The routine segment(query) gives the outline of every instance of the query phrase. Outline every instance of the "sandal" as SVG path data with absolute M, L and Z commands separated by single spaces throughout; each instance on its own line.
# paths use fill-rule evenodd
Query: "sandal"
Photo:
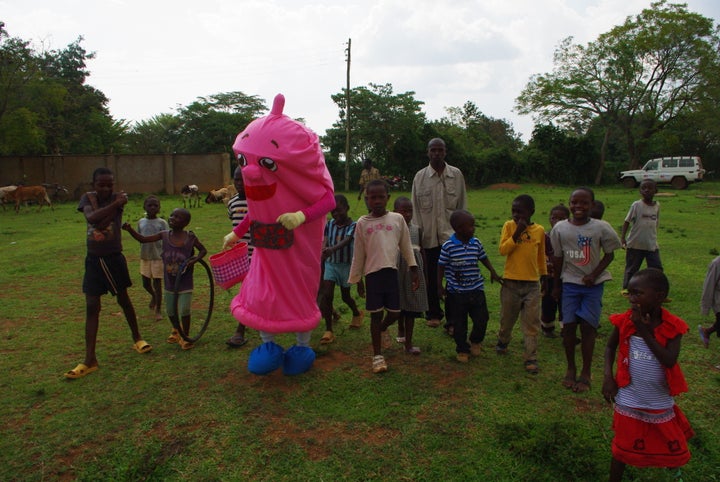
M 93 372 L 98 370 L 98 365 L 90 366 L 80 363 L 73 369 L 65 373 L 64 376 L 69 379 L 78 379 L 83 377 Z
M 147 353 L 151 351 L 152 350 L 152 346 L 145 341 L 141 339 L 134 343 L 132 347 L 134 350 L 141 354 Z
M 243 346 L 248 343 L 248 340 L 243 337 L 239 335 L 234 335 L 226 341 L 226 344 L 230 347 L 234 348 L 238 348 Z
M 590 391 L 591 385 L 590 381 L 586 378 L 580 377 L 576 382 L 572 388 L 573 392 L 578 393 L 582 393 Z
M 325 331 L 323 335 L 320 340 L 320 344 L 329 344 L 335 341 L 335 336 L 332 331 Z
M 181 338 L 178 331 L 177 330 L 173 330 L 171 334 L 167 337 L 166 342 L 170 344 L 174 344 L 180 342 Z
M 706 333 L 704 328 L 700 325 L 699 324 L 698 329 L 698 330 L 701 341 L 706 349 L 710 346 L 709 345 L 710 340 Z
M 178 342 L 183 350 L 189 350 L 193 348 L 194 348 L 194 343 L 186 341 L 187 340 L 182 339 Z
M 386 372 L 388 368 L 384 358 L 382 355 L 378 355 L 373 357 L 372 368 L 373 373 L 377 373 Z
M 561 381 L 562 386 L 568 389 L 573 389 L 577 381 L 575 378 L 566 377 Z
M 414 346 L 410 348 L 405 350 L 406 354 L 415 355 L 420 355 L 421 351 L 419 347 L 416 347 Z
M 358 312 L 360 313 L 356 316 L 353 316 L 350 325 L 349 325 L 351 329 L 359 329 L 362 325 L 364 314 L 363 310 Z
M 404 344 L 406 340 L 407 339 L 403 336 L 397 336 L 396 338 L 396 342 L 400 344 Z

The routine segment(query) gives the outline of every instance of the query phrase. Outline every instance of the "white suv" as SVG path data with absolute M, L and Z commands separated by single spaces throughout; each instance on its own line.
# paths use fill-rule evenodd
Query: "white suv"
M 670 183 L 674 188 L 681 189 L 686 189 L 689 183 L 702 181 L 705 170 L 702 165 L 700 157 L 694 156 L 680 156 L 676 157 L 665 157 L 648 160 L 641 170 L 623 171 L 619 173 L 619 179 L 625 187 L 629 188 L 636 187 L 639 183 L 645 179 L 650 179 L 658 183 Z

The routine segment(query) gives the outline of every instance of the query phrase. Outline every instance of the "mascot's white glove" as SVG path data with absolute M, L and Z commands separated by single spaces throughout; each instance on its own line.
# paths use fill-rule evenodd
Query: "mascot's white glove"
M 304 223 L 306 219 L 304 214 L 301 210 L 293 213 L 286 213 L 282 214 L 277 218 L 276 222 L 280 223 L 287 229 L 294 229 Z
M 232 231 L 224 237 L 223 248 L 224 249 L 226 250 L 232 248 L 237 242 L 240 238 L 233 232 Z

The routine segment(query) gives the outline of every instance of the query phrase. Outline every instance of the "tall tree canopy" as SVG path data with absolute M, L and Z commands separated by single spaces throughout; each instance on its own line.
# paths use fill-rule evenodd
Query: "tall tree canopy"
M 28 41 L 10 37 L 0 21 L 0 154 L 45 154 L 110 152 L 125 130 L 123 124 L 112 119 L 107 108 L 108 100 L 102 92 L 86 84 L 87 75 L 86 61 L 95 57 L 81 46 L 82 36 L 64 49 L 37 52 Z
M 415 143 L 414 138 L 420 133 L 425 121 L 425 114 L 421 111 L 422 101 L 416 100 L 412 91 L 394 95 L 391 83 L 382 85 L 370 83 L 368 87 L 357 87 L 350 90 L 351 161 L 357 162 L 364 158 L 371 158 L 382 173 L 400 173 L 405 159 L 398 157 L 397 147 L 400 141 Z M 336 160 L 345 150 L 345 135 L 347 115 L 345 91 L 330 96 L 340 109 L 340 120 L 329 129 L 323 139 L 324 145 L 330 150 L 329 157 Z
M 609 136 L 614 134 L 622 137 L 626 145 L 630 167 L 637 167 L 648 139 L 715 92 L 707 87 L 717 82 L 720 66 L 717 47 L 720 40 L 712 19 L 688 11 L 685 4 L 670 4 L 663 0 L 655 3 L 635 17 L 628 17 L 623 25 L 617 26 L 586 46 L 574 45 L 571 38 L 563 40 L 554 55 L 554 71 L 534 76 L 516 100 L 516 108 L 521 113 L 533 113 L 539 121 L 557 123 L 571 129 L 582 132 L 593 122 L 599 122 L 606 130 L 601 153 L 601 161 L 595 180 L 600 181 L 605 160 L 604 155 Z

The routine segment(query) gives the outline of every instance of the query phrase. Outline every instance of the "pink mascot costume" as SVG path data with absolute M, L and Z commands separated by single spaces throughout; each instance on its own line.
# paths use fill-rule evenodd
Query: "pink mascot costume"
M 248 371 L 259 375 L 267 374 L 282 366 L 286 375 L 300 374 L 310 369 L 316 356 L 309 344 L 312 330 L 319 324 L 321 317 L 316 301 L 321 273 L 321 253 L 326 215 L 335 207 L 333 184 L 325 163 L 317 135 L 300 123 L 283 114 L 284 96 L 277 94 L 269 115 L 251 122 L 236 138 L 233 148 L 242 171 L 249 214 L 225 239 L 225 248 L 229 247 L 249 230 L 254 248 L 250 269 L 238 294 L 231 303 L 231 313 L 242 324 L 259 331 L 263 344 L 252 351 L 248 361 Z M 286 351 L 273 341 L 276 333 L 296 333 L 296 344 Z

